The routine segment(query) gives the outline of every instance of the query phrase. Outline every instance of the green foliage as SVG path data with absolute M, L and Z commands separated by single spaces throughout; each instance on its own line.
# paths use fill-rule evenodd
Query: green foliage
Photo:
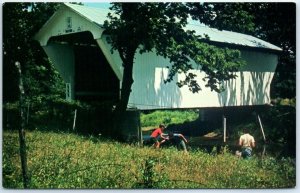
M 282 53 L 281 53 L 272 84 L 271 92 L 274 99 L 275 97 L 284 98 L 295 98 L 296 94 L 296 5 L 295 1 L 290 3 L 273 3 L 257 4 L 258 8 L 256 9 L 254 13 L 256 17 L 255 22 L 260 30 L 255 33 L 261 38 L 276 45 L 277 45 L 283 49 Z
M 156 127 L 162 123 L 167 125 L 172 123 L 173 124 L 178 124 L 186 122 L 193 121 L 197 119 L 199 115 L 197 111 L 191 110 L 182 110 L 172 111 L 166 110 L 162 110 L 160 111 L 156 111 L 149 113 L 142 113 L 141 116 L 141 126 L 144 127 L 151 127 L 149 126 Z
M 25 106 L 26 125 L 26 129 L 36 129 L 50 131 L 71 131 L 80 133 L 89 134 L 100 134 L 106 135 L 110 126 L 111 120 L 112 106 L 112 102 L 100 102 L 87 103 L 76 101 L 72 101 L 70 102 L 63 99 L 59 99 L 49 97 L 45 98 L 41 97 L 33 98 L 31 100 L 27 100 Z M 20 123 L 19 102 L 13 103 L 5 103 L 3 106 L 3 121 L 4 129 L 13 130 L 18 129 Z M 76 109 L 77 112 L 76 126 L 73 131 L 74 115 Z
M 157 161 L 153 158 L 148 158 L 150 159 L 146 160 L 145 164 L 144 168 L 145 167 L 143 171 L 142 170 L 143 180 L 143 184 L 144 188 L 154 188 L 155 186 L 155 181 L 154 179 L 157 175 L 157 173 L 155 173 L 154 168 Z
M 108 14 L 108 19 L 104 24 L 105 31 L 108 35 L 107 40 L 112 46 L 112 51 L 117 50 L 122 60 L 124 68 L 120 103 L 116 106 L 116 112 L 121 113 L 126 110 L 133 81 L 132 72 L 135 54 L 138 52 L 143 53 L 153 51 L 158 55 L 168 58 L 172 64 L 168 66 L 169 70 L 168 77 L 165 83 L 173 81 L 176 74 L 181 74 L 185 76 L 184 80 L 179 80 L 176 84 L 180 87 L 187 85 L 190 91 L 194 93 L 202 90 L 195 79 L 196 75 L 191 70 L 196 68 L 199 69 L 208 75 L 202 79 L 206 82 L 205 86 L 211 88 L 212 91 L 220 92 L 223 90 L 222 86 L 222 82 L 236 77 L 233 73 L 238 70 L 243 64 L 241 60 L 239 51 L 233 51 L 227 48 L 223 49 L 206 43 L 207 37 L 196 36 L 195 31 L 185 30 L 190 13 L 189 7 L 184 3 L 112 3 L 111 9 L 113 13 Z M 192 66 L 191 60 L 195 61 L 198 66 Z
M 243 128 L 249 128 L 250 132 L 259 143 L 264 141 L 262 133 L 259 122 L 258 123 L 257 115 L 261 116 L 260 117 L 261 121 L 267 141 L 271 143 L 279 144 L 283 144 L 287 145 L 290 150 L 295 150 L 296 144 L 296 108 L 290 105 L 279 105 L 283 101 L 278 101 L 278 104 L 271 107 L 265 108 L 253 114 L 246 119 L 238 121 L 229 125 L 229 129 L 231 127 L 230 138 L 234 139 L 238 139 L 241 134 L 242 134 Z M 284 100 L 287 101 L 292 101 L 288 103 L 290 103 L 294 100 Z M 285 150 L 281 153 L 284 153 L 289 150 Z
M 188 3 L 189 8 L 193 19 L 198 20 L 208 25 L 222 30 L 226 30 L 249 34 L 254 32 L 255 28 L 255 21 L 254 23 L 255 16 L 250 13 L 250 11 L 253 5 L 252 3 Z
M 283 51 L 280 55 L 279 61 L 271 90 L 273 97 L 290 98 L 294 98 L 296 95 L 296 38 L 296 3 L 267 3 L 262 3 L 188 3 L 188 4 L 192 18 L 200 20 L 201 22 L 213 27 L 223 30 L 234 31 L 252 35 L 274 44 L 282 48 Z
M 6 2 L 3 6 L 3 85 L 3 96 L 4 102 L 13 102 L 19 99 L 18 82 L 18 74 L 16 73 L 15 62 L 20 62 L 22 70 L 22 77 L 26 96 L 31 99 L 36 99 L 40 97 L 46 98 L 49 97 L 61 97 L 64 93 L 64 85 L 62 80 L 58 73 L 54 69 L 53 65 L 49 61 L 42 49 L 34 39 L 33 41 L 33 36 L 54 12 L 60 4 L 54 3 L 18 3 Z
M 279 160 L 269 157 L 262 159 L 254 157 L 249 160 L 239 159 L 228 152 L 226 147 L 218 154 L 211 155 L 200 150 L 187 153 L 177 151 L 175 148 L 162 149 L 158 151 L 155 149 L 147 147 L 138 147 L 107 140 L 104 138 L 79 136 L 74 134 L 34 131 L 27 132 L 28 168 L 30 176 L 30 188 L 44 189 L 53 188 L 127 188 L 143 188 L 147 187 L 158 188 L 278 188 L 288 188 L 295 187 L 296 183 L 296 173 L 294 160 L 287 158 Z M 19 165 L 18 136 L 17 132 L 4 131 L 3 136 L 3 187 L 15 189 L 22 188 L 22 184 L 21 171 Z
M 290 98 L 292 99 L 286 98 L 277 98 L 273 100 L 273 102 L 275 105 L 282 106 L 290 106 L 295 108 L 296 106 L 296 98 Z
M 287 106 L 275 105 L 274 107 L 270 109 L 271 110 L 266 113 L 262 114 L 262 118 L 266 124 L 267 128 L 266 131 L 266 135 L 271 139 L 276 142 L 283 142 L 291 145 L 289 146 L 295 148 L 296 144 L 296 108 L 292 106 Z

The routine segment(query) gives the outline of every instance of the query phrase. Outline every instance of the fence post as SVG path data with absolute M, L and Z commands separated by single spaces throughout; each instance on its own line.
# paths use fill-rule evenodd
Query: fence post
M 76 108 L 74 114 L 73 127 L 73 132 L 75 130 L 76 120 L 77 113 L 77 109 Z
M 140 119 L 141 113 L 142 112 L 138 111 L 138 140 L 139 146 L 143 146 L 143 137 L 142 132 L 141 123 Z
M 223 129 L 224 127 L 223 136 L 223 140 L 225 144 L 226 142 L 226 118 L 227 117 L 223 116 Z
M 25 133 L 25 119 L 24 100 L 24 94 L 25 96 L 24 88 L 23 84 L 22 77 L 20 62 L 16 61 L 18 62 L 15 62 L 15 65 L 17 68 L 19 76 L 19 88 L 20 94 L 19 99 L 20 113 L 21 121 L 20 119 L 19 134 L 20 152 L 21 164 L 23 180 L 23 184 L 24 188 L 29 188 L 29 180 L 27 172 L 27 154 L 26 150 Z
M 257 115 L 260 126 L 261 130 L 264 140 L 265 144 L 266 143 L 266 139 L 265 135 L 261 121 L 260 117 L 261 116 Z

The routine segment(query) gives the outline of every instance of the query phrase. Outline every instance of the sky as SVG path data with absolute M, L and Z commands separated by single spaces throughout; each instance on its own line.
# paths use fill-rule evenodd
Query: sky
M 110 3 L 106 2 L 95 2 L 97 3 L 93 2 L 94 3 L 90 2 L 84 2 L 82 3 L 86 6 L 94 7 L 103 8 L 109 8 L 111 6 Z
M 86 6 L 100 8 L 109 8 L 111 6 L 109 2 L 105 1 L 99 1 L 97 2 L 84 2 L 82 3 Z M 189 22 L 190 24 L 199 25 L 200 25 L 199 21 L 192 20 L 190 17 Z

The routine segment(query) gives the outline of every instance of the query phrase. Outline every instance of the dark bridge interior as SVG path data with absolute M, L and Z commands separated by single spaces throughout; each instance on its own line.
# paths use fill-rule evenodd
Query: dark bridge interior
M 75 99 L 83 101 L 117 101 L 119 97 L 119 81 L 95 40 L 90 32 L 83 32 L 79 33 L 53 37 L 49 41 L 71 44 L 73 48 L 75 59 Z

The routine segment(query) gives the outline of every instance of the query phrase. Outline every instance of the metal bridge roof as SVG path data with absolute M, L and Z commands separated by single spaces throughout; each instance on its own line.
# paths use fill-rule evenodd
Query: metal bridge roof
M 101 26 L 105 23 L 103 22 L 108 19 L 106 16 L 110 11 L 109 9 L 101 8 L 97 8 L 80 5 L 68 3 L 64 3 L 65 5 L 73 10 L 90 21 L 97 24 L 97 25 Z
M 272 44 L 252 36 L 240 33 L 230 31 L 222 30 L 222 31 L 217 29 L 208 27 L 204 25 L 198 24 L 189 24 L 184 28 L 187 30 L 194 30 L 197 35 L 203 35 L 207 34 L 210 40 L 216 42 L 231 44 L 250 47 L 257 48 L 262 48 L 274 50 L 281 51 L 282 49 Z M 100 26 L 103 26 L 105 20 L 107 20 L 107 14 L 111 11 L 106 8 L 97 8 L 79 5 L 67 3 L 64 3 L 65 5 L 73 10 L 90 21 Z

